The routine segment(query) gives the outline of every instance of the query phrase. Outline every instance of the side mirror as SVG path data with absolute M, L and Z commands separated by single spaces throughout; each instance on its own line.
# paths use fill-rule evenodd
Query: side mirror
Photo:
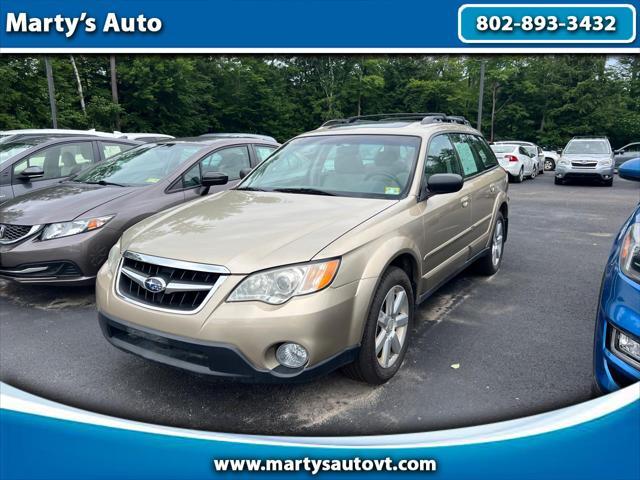
M 243 168 L 245 169 L 241 169 L 239 173 L 240 179 L 242 179 L 246 177 L 252 170 L 252 168 Z
M 205 195 L 209 193 L 210 187 L 213 186 L 224 185 L 228 183 L 228 177 L 226 174 L 218 172 L 206 172 L 202 177 L 201 183 L 202 187 L 201 195 Z
M 29 181 L 32 179 L 38 178 L 44 176 L 44 171 L 42 167 L 36 166 L 28 167 L 19 174 L 19 178 L 25 181 Z
M 424 197 L 431 195 L 453 193 L 459 191 L 463 187 L 464 179 L 459 174 L 446 174 L 434 174 L 429 177 L 427 181 L 427 188 Z
M 619 177 L 629 180 L 636 181 L 640 181 L 640 158 L 636 158 L 625 162 L 619 167 L 618 172 Z

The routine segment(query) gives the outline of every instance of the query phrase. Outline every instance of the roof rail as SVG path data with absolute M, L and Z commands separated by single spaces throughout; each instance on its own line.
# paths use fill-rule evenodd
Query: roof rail
M 354 116 L 343 119 L 332 119 L 325 122 L 320 126 L 326 128 L 358 124 L 385 122 L 398 121 L 418 121 L 423 124 L 440 123 L 455 123 L 465 125 L 471 125 L 463 116 L 452 116 L 442 113 L 383 113 L 381 114 L 375 114 Z

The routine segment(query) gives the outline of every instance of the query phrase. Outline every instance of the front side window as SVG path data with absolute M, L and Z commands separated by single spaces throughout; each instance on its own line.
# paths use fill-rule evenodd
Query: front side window
M 476 159 L 469 140 L 469 136 L 464 134 L 451 134 L 450 136 L 461 163 L 463 171 L 463 176 L 466 178 L 473 176 L 480 172 L 481 169 L 476 161 Z
M 294 139 L 256 168 L 238 188 L 260 190 L 323 194 L 369 198 L 383 198 L 396 199 L 406 194 L 409 189 L 421 141 L 419 137 L 400 135 L 321 135 Z
M 115 156 L 76 176 L 72 181 L 86 183 L 97 183 L 114 184 L 128 186 L 144 186 L 157 183 L 174 171 L 201 149 L 203 146 L 175 143 L 177 144 L 145 144 L 129 150 Z
M 67 143 L 46 148 L 34 154 L 14 165 L 13 170 L 14 175 L 18 175 L 27 168 L 35 166 L 41 167 L 45 174 L 37 180 L 42 180 L 66 177 L 74 174 L 93 163 L 94 159 L 93 146 L 91 142 L 79 142 L 77 143 Z
M 462 175 L 463 173 L 461 169 L 453 146 L 448 135 L 444 134 L 434 137 L 430 142 L 425 163 L 425 180 L 434 174 L 445 173 L 450 173 Z

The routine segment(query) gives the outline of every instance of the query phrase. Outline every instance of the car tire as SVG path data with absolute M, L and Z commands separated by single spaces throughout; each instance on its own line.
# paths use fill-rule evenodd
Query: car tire
M 607 187 L 612 187 L 613 183 L 613 178 L 610 179 L 603 182 L 603 185 Z
M 500 268 L 503 256 L 506 230 L 506 224 L 503 216 L 501 212 L 497 212 L 497 216 L 491 236 L 491 243 L 488 254 L 479 259 L 476 264 L 476 269 L 479 274 L 489 276 L 494 275 Z
M 555 179 L 554 177 L 554 184 L 557 185 L 565 185 L 565 181 L 556 177 Z
M 537 174 L 537 167 L 536 165 L 534 169 L 533 167 L 531 174 L 530 175 L 530 179 L 533 180 L 536 178 Z
M 519 176 L 513 176 L 512 179 L 514 183 L 522 183 L 524 179 L 524 167 L 522 167 L 518 175 Z
M 551 171 L 555 170 L 555 162 L 553 159 L 549 158 L 545 158 L 544 165 L 544 170 Z
M 375 385 L 383 384 L 393 377 L 400 367 L 405 356 L 413 326 L 415 304 L 413 288 L 410 279 L 402 269 L 395 267 L 390 267 L 383 275 L 374 295 L 366 322 L 360 349 L 356 360 L 343 368 L 344 374 L 353 379 Z M 396 302 L 398 302 L 398 308 L 394 309 Z

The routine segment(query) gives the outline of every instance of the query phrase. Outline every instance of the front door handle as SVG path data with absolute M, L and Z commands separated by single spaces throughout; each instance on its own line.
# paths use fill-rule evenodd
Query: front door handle
M 494 184 L 491 184 L 490 187 L 490 191 L 491 193 L 495 193 L 496 192 L 496 188 Z
M 464 208 L 468 207 L 469 203 L 469 198 L 470 197 L 466 196 L 461 199 L 461 204 L 463 208 Z

